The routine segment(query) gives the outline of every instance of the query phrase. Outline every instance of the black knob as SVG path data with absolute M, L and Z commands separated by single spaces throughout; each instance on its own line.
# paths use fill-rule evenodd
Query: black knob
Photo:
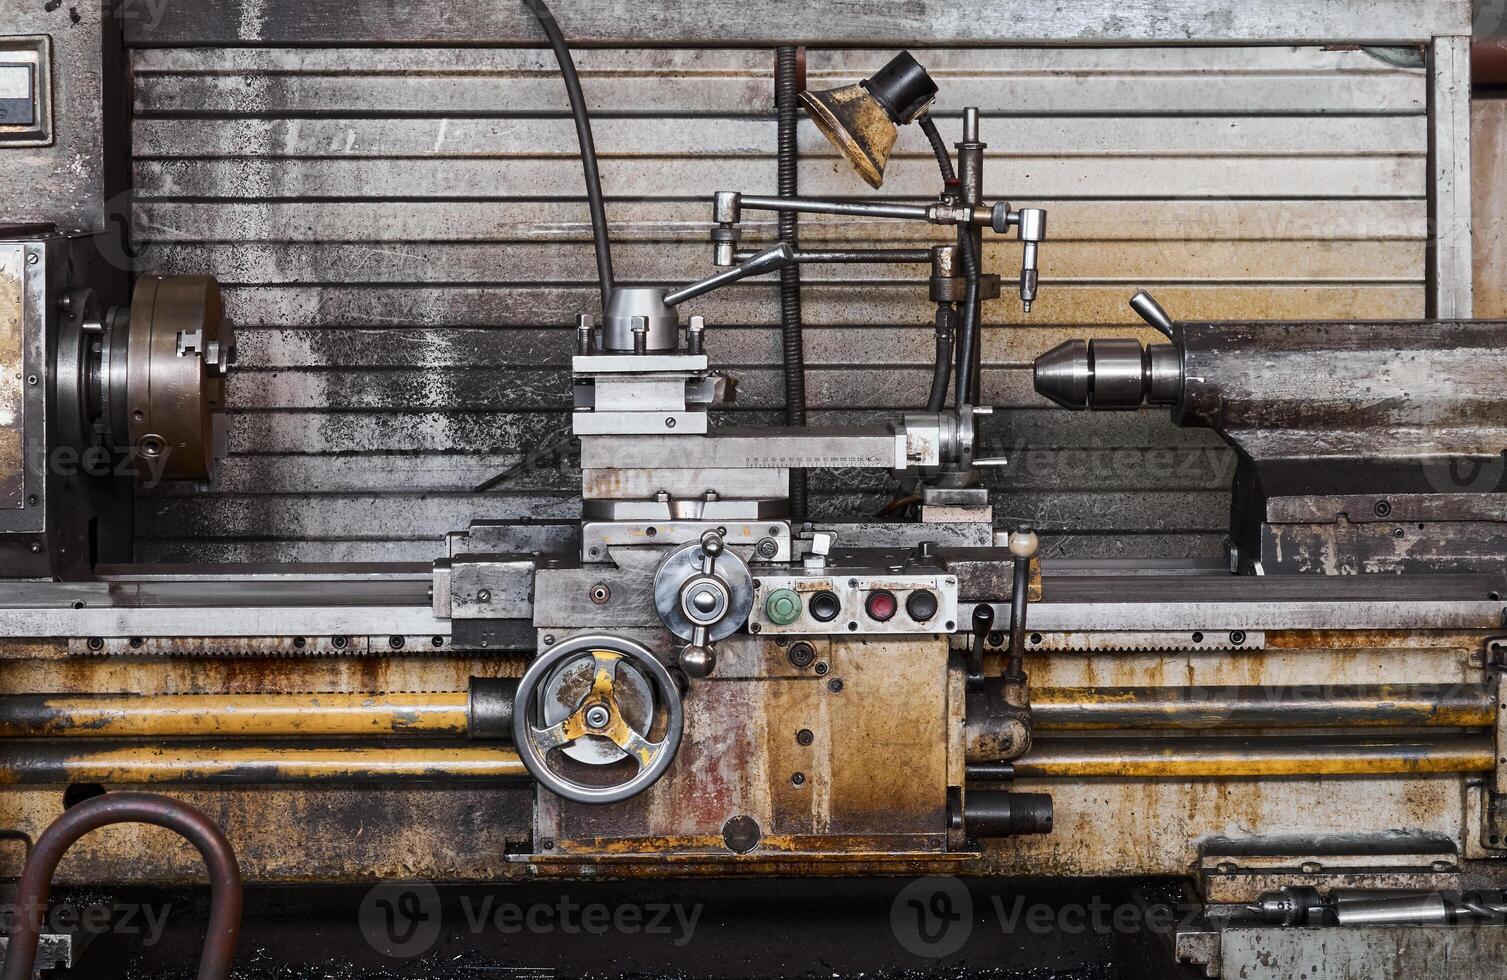
M 926 622 L 936 615 L 939 607 L 936 595 L 928 590 L 918 590 L 911 593 L 906 602 L 906 611 L 910 618 L 917 622 Z
M 994 622 L 994 612 L 992 604 L 988 602 L 980 602 L 975 605 L 971 618 L 973 641 L 967 658 L 968 674 L 972 679 L 982 678 L 985 642 Z M 970 680 L 970 683 L 982 683 L 979 681 Z
M 810 615 L 819 622 L 829 622 L 837 618 L 841 610 L 841 603 L 837 596 L 831 591 L 822 591 L 813 595 L 809 600 L 807 605 Z

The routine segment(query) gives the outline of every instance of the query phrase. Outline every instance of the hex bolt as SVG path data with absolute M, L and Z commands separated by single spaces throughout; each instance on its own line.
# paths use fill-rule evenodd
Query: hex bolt
M 631 330 L 633 337 L 633 354 L 638 355 L 645 355 L 647 351 L 647 321 L 645 317 L 636 316 L 631 318 Z
M 704 354 L 704 338 L 705 324 L 704 317 L 697 315 L 691 317 L 687 331 L 687 354 L 696 356 Z

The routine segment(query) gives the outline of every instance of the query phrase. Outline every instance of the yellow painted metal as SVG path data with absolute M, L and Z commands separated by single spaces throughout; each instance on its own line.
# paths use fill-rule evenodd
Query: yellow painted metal
M 0 698 L 0 737 L 260 737 L 424 735 L 466 735 L 468 717 L 467 692 L 374 694 L 352 693 L 293 694 L 56 695 L 16 695 Z
M 1014 763 L 1015 774 L 1022 778 L 1223 778 L 1343 775 L 1395 775 L 1481 772 L 1492 771 L 1495 757 L 1490 735 L 1470 735 L 1432 738 L 1410 737 L 1359 739 L 1327 739 L 1315 737 L 1188 738 L 1041 738 L 1026 756 Z

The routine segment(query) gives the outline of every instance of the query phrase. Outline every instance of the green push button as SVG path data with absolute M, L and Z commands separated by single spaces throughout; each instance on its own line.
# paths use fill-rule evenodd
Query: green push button
M 791 624 L 800 616 L 802 605 L 801 597 L 793 590 L 781 588 L 771 593 L 766 600 L 766 614 L 770 621 L 777 625 L 783 626 Z

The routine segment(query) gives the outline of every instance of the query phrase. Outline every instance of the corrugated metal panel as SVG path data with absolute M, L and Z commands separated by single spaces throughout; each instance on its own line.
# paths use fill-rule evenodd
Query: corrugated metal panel
M 569 323 L 594 303 L 594 271 L 574 140 L 552 55 L 531 49 L 166 47 L 134 51 L 135 230 L 145 270 L 217 274 L 240 330 L 242 371 L 230 388 L 234 453 L 210 493 L 148 496 L 137 514 L 141 559 L 431 558 L 443 533 L 481 517 L 568 522 L 578 509 L 567 428 Z M 1424 314 L 1427 225 L 1427 77 L 1351 49 L 1186 47 L 1137 49 L 935 49 L 924 58 L 941 85 L 945 131 L 965 103 L 982 106 L 990 148 L 989 194 L 1051 208 L 1053 241 L 1044 251 L 1043 296 L 1029 320 L 1008 299 L 987 304 L 985 398 L 1005 409 L 993 419 L 994 451 L 1017 457 L 996 488 L 996 516 L 1048 528 L 1054 553 L 1218 555 L 1226 524 L 1231 456 L 1211 434 L 1173 429 L 1163 412 L 1084 417 L 1052 409 L 1030 391 L 1029 361 L 1067 336 L 1142 335 L 1124 301 L 1144 284 L 1178 317 L 1414 317 Z M 579 52 L 583 83 L 593 107 L 622 280 L 679 283 L 709 271 L 706 197 L 716 190 L 773 191 L 772 52 L 747 49 L 602 49 Z M 809 393 L 816 421 L 862 419 L 923 400 L 932 345 L 924 282 L 888 268 L 846 267 L 807 274 Z M 701 301 L 714 358 L 741 377 L 738 422 L 774 421 L 779 403 L 777 300 L 772 284 L 737 286 Z M 813 507 L 821 517 L 869 516 L 888 499 L 884 474 L 820 473 Z M 935 169 L 920 133 L 906 131 L 881 197 L 925 198 L 935 189 Z M 806 126 L 803 193 L 874 197 Z M 808 83 L 818 89 L 863 76 L 885 61 L 885 50 L 811 50 Z M 918 230 L 897 224 L 803 220 L 803 241 L 907 240 Z M 562 450 L 490 494 L 470 490 L 544 445 Z M 1019 264 L 1015 244 L 990 245 L 991 266 L 1007 275 Z

